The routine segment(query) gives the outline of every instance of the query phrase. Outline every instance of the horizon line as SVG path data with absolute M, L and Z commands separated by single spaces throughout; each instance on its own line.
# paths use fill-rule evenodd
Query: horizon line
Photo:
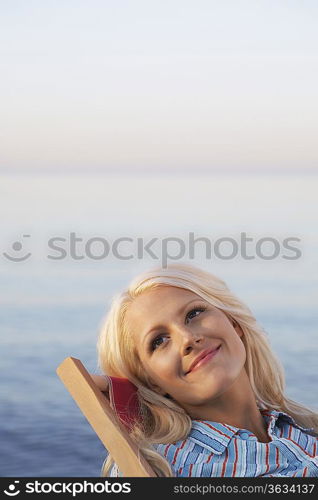
M 61 168 L 47 167 L 43 168 L 35 167 L 0 167 L 0 174 L 65 174 L 101 174 L 108 175 L 106 174 L 147 175 L 190 175 L 199 174 L 203 175 L 226 174 L 252 174 L 256 175 L 273 174 L 281 175 L 304 174 L 314 175 L 318 173 L 318 167 L 311 168 L 305 167 L 288 168 L 280 167 L 282 168 L 272 167 L 265 168 L 239 167 L 220 167 L 216 168 L 196 167 L 166 167 L 150 169 L 146 167 L 71 167 Z

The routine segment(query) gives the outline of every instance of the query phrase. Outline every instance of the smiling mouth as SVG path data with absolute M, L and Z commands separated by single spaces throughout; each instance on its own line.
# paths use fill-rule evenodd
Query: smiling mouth
M 190 370 L 185 373 L 185 375 L 187 375 L 193 371 L 199 368 L 206 363 L 212 359 L 217 354 L 220 349 L 221 345 L 219 345 L 215 350 L 208 352 L 205 356 L 198 360 L 198 361 Z

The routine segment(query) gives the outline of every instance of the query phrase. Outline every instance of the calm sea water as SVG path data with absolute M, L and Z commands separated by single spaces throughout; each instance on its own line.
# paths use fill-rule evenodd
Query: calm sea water
M 1 244 L 0 321 L 1 376 L 0 411 L 0 476 L 99 476 L 105 453 L 104 448 L 55 373 L 57 365 L 68 355 L 80 358 L 90 372 L 96 372 L 96 341 L 99 327 L 112 295 L 121 289 L 139 271 L 160 263 L 162 258 L 162 241 L 166 238 L 180 238 L 175 244 L 169 243 L 170 256 L 177 255 L 183 240 L 186 253 L 181 261 L 191 262 L 223 278 L 234 292 L 248 304 L 265 330 L 273 349 L 285 367 L 287 394 L 294 399 L 318 410 L 317 353 L 318 295 L 317 176 L 222 175 L 164 176 L 62 175 L 1 175 L 0 180 Z M 110 244 L 122 237 L 133 240 L 120 243 L 121 255 L 132 255 L 132 259 L 118 259 L 111 254 L 101 257 L 106 247 L 101 238 Z M 206 257 L 204 243 L 196 243 L 193 261 L 188 252 L 190 234 L 211 241 L 213 255 Z M 138 238 L 145 244 L 153 238 L 158 239 L 152 250 L 159 258 L 138 254 Z M 282 257 L 296 255 L 285 248 L 284 239 L 295 238 L 293 245 L 300 250 L 299 258 L 292 260 Z M 63 250 L 53 250 L 49 243 L 52 238 L 65 238 L 58 243 L 67 255 L 58 261 L 47 256 L 61 256 Z M 241 256 L 241 239 L 243 233 L 252 240 L 247 245 L 249 260 Z M 72 251 L 71 232 L 78 240 Z M 275 258 L 264 258 L 270 256 L 275 248 L 279 252 Z M 237 247 L 239 252 L 230 259 L 231 251 Z M 263 253 L 263 258 L 256 251 L 257 244 Z M 213 246 L 219 240 L 219 251 Z M 222 244 L 219 238 L 228 238 Z M 261 245 L 262 237 L 268 240 Z

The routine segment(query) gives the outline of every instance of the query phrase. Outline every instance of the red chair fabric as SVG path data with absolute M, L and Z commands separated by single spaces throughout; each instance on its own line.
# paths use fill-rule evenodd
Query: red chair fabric
M 135 423 L 141 421 L 140 405 L 137 393 L 137 387 L 132 383 L 128 379 L 108 376 L 109 382 L 109 394 L 110 404 L 120 420 L 129 431 Z

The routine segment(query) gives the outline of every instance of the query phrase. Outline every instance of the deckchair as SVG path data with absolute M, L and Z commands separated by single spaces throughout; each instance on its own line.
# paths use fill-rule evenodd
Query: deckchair
M 138 447 L 133 441 L 129 435 L 127 428 L 113 409 L 109 400 L 106 396 L 98 387 L 80 360 L 72 357 L 68 357 L 59 365 L 56 371 L 61 380 L 69 392 L 107 450 L 111 455 L 124 477 L 156 477 L 156 475 L 147 461 L 139 452 Z

